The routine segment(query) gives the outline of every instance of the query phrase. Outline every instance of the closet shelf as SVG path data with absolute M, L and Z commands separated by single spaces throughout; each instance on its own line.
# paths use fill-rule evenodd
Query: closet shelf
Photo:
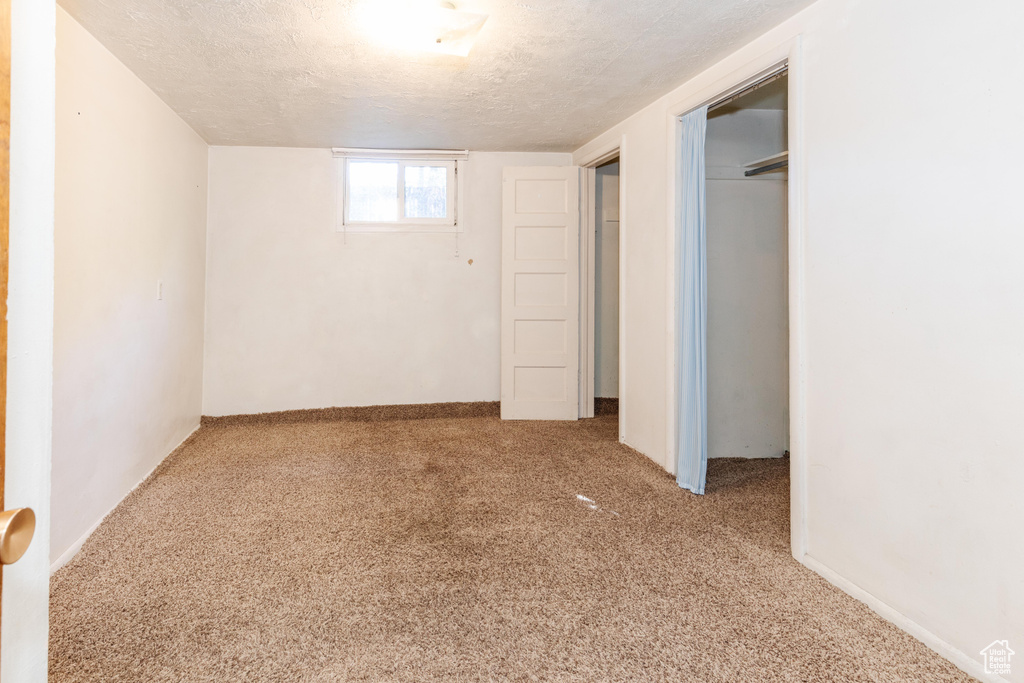
M 776 154 L 750 162 L 744 165 L 744 167 L 749 168 L 765 166 L 787 160 L 789 152 L 787 150 Z
M 745 177 L 755 176 L 788 167 L 788 150 L 777 154 L 745 164 L 745 166 L 750 169 L 744 172 Z

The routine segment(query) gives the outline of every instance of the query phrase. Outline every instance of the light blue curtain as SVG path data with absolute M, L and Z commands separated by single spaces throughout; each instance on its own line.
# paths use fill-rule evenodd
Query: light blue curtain
M 677 320 L 679 409 L 678 423 L 677 480 L 678 485 L 697 494 L 704 494 L 707 463 L 706 321 L 707 316 L 705 154 L 707 111 L 706 105 L 681 118 L 681 178 L 677 259 L 679 315 Z

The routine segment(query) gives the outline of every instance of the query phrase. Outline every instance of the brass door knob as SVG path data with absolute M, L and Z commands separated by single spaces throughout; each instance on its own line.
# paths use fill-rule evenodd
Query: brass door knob
M 0 565 L 12 564 L 20 559 L 27 550 L 32 540 L 35 528 L 35 514 L 30 508 L 21 508 L 0 512 Z

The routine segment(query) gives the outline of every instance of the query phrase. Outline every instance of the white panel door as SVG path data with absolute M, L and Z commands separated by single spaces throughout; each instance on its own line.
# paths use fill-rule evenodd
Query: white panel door
M 580 168 L 571 167 L 505 167 L 503 175 L 501 354 L 501 415 L 503 419 L 576 420 L 579 416 L 579 241 L 580 219 L 579 204 Z

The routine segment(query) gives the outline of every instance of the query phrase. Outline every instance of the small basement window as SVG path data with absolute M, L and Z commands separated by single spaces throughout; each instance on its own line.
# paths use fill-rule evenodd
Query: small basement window
M 402 231 L 447 232 L 458 231 L 459 163 L 467 156 L 467 152 L 434 151 L 335 149 L 334 154 L 338 158 L 339 196 L 338 229 L 356 231 Z

